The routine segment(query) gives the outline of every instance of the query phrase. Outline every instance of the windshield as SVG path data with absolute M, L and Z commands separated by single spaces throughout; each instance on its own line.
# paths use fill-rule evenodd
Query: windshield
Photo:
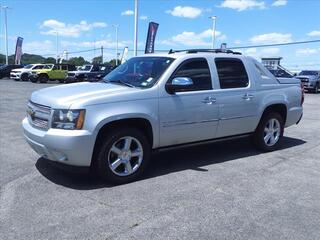
M 317 71 L 303 71 L 298 74 L 300 75 L 318 75 Z
M 105 82 L 123 82 L 134 87 L 145 88 L 149 88 L 153 86 L 164 72 L 170 65 L 174 60 L 173 58 L 161 57 L 136 57 L 132 58 L 123 64 L 119 66 L 103 78 Z
M 91 67 L 91 65 L 86 65 L 81 67 L 77 70 L 82 71 L 87 71 L 91 70 L 92 65 Z
M 33 64 L 30 64 L 23 67 L 26 69 L 31 69 L 33 66 Z

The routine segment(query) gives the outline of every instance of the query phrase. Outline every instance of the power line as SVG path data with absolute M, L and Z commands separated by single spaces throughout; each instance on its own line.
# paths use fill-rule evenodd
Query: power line
M 226 49 L 239 49 L 258 48 L 266 47 L 285 46 L 294 45 L 305 44 L 316 43 L 320 43 L 320 39 L 316 39 L 318 40 L 302 41 L 293 42 L 285 43 L 271 44 L 257 45 L 241 46 L 235 47 L 229 47 Z M 68 54 L 76 54 L 80 53 L 91 52 L 96 50 L 100 50 L 102 48 L 94 48 L 92 49 L 91 49 L 75 51 L 68 52 Z M 155 52 L 167 52 L 170 50 L 168 49 L 157 49 L 159 50 L 155 50 Z M 116 51 L 116 48 L 107 48 L 103 47 L 104 50 Z M 56 54 L 44 54 L 41 56 L 53 56 Z M 139 49 L 136 51 L 143 52 L 145 51 L 141 49 L 140 51 Z M 135 51 L 133 50 L 128 50 L 131 51 Z

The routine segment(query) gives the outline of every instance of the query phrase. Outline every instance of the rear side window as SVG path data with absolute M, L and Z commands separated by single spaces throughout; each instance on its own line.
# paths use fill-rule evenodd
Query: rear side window
M 171 81 L 173 78 L 180 77 L 186 77 L 191 78 L 194 84 L 193 84 L 192 88 L 188 88 L 188 89 L 184 91 L 194 91 L 207 90 L 211 90 L 212 88 L 212 83 L 211 76 L 208 64 L 206 59 L 200 58 L 196 59 L 188 60 L 181 64 L 171 78 Z
M 220 58 L 216 58 L 215 61 L 219 79 L 221 89 L 236 88 L 243 88 L 248 86 L 249 85 L 249 81 L 247 73 L 242 61 L 240 59 Z

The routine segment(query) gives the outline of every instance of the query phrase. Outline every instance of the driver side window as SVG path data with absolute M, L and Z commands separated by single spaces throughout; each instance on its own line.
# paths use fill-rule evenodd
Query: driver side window
M 169 83 L 171 83 L 174 78 L 180 77 L 189 78 L 193 81 L 193 85 L 183 90 L 183 92 L 190 91 L 212 90 L 212 83 L 211 76 L 208 64 L 206 59 L 202 58 L 198 58 L 196 59 L 187 60 L 180 65 L 170 78 Z

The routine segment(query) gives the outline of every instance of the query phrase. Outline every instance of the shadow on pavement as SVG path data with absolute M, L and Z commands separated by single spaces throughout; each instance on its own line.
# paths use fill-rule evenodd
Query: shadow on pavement
M 182 148 L 174 150 L 155 153 L 153 154 L 150 165 L 142 179 L 147 179 L 171 173 L 190 169 L 204 172 L 208 171 L 205 166 L 239 159 L 245 157 L 258 155 L 262 153 L 254 148 L 248 138 L 244 138 L 236 140 L 202 145 L 186 148 Z M 90 175 L 88 169 L 75 172 L 42 158 L 39 158 L 35 166 L 42 175 L 52 182 L 69 188 L 81 190 L 89 190 L 93 189 L 113 187 L 113 185 L 103 182 L 91 174 Z M 302 140 L 288 137 L 284 137 L 282 145 L 280 149 L 286 149 L 307 143 Z M 83 169 L 75 169 L 79 171 Z

